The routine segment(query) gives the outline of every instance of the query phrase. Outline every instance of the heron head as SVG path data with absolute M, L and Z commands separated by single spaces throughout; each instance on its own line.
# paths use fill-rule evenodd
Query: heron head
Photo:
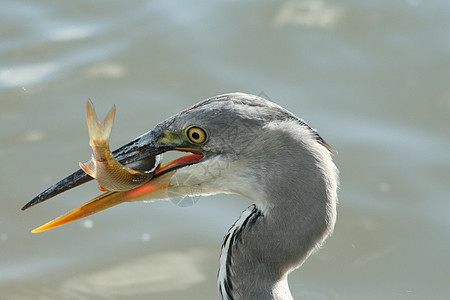
M 237 193 L 251 198 L 263 192 L 258 184 L 259 171 L 276 159 L 275 155 L 282 149 L 280 140 L 287 139 L 284 132 L 272 124 L 295 122 L 300 123 L 305 129 L 306 134 L 326 147 L 330 147 L 305 123 L 274 103 L 253 95 L 234 93 L 214 97 L 203 101 L 163 121 L 150 131 L 113 152 L 117 160 L 123 164 L 135 168 L 141 167 L 148 158 L 171 151 L 188 153 L 170 162 L 159 165 L 152 180 L 132 190 L 121 192 L 107 192 L 74 210 L 34 230 L 34 232 L 44 231 L 90 215 L 123 202 L 140 201 L 148 201 L 156 199 L 164 199 L 188 195 L 204 195 L 218 193 Z M 61 192 L 90 180 L 81 172 L 77 178 L 75 173 L 53 186 L 59 192 L 42 196 L 38 203 Z

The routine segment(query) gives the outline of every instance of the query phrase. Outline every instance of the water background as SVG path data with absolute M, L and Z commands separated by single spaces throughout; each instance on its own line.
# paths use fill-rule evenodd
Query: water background
M 222 195 L 201 198 L 193 207 L 181 208 L 169 201 L 124 204 L 88 218 L 42 234 L 31 234 L 30 230 L 98 195 L 96 184 L 91 182 L 22 213 L 21 206 L 50 185 L 77 169 L 77 163 L 90 157 L 85 119 L 85 102 L 90 97 L 102 117 L 114 103 L 117 110 L 111 145 L 116 148 L 145 132 L 164 119 L 201 100 L 219 94 L 236 91 L 265 95 L 307 121 L 339 152 L 334 159 L 341 172 L 339 213 L 335 233 L 322 249 L 288 278 L 295 299 L 450 299 L 450 2 L 446 0 L 344 1 L 248 1 L 244 3 L 219 1 L 46 1 L 0 0 L 0 299 L 217 299 L 216 279 L 221 242 L 226 231 L 250 202 L 240 196 Z

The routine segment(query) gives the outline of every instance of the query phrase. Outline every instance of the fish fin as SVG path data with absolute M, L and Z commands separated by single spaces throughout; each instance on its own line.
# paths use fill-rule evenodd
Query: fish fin
M 113 125 L 115 118 L 115 116 L 116 108 L 114 104 L 112 107 L 105 118 L 102 124 L 101 123 L 102 136 L 105 140 L 109 141 Z
M 109 190 L 99 184 L 98 187 L 99 190 L 103 192 L 108 192 Z
M 90 139 L 90 143 L 91 147 L 94 145 L 94 141 L 100 139 L 100 124 L 96 114 L 92 103 L 90 99 L 87 102 L 86 109 L 86 113 L 88 129 Z
M 95 164 L 95 160 L 94 156 L 91 157 L 93 158 L 89 161 L 85 163 L 79 162 L 79 165 L 80 167 L 85 173 L 94 178 L 96 177 L 96 174 L 95 169 L 96 171 Z
M 109 142 L 111 132 L 115 117 L 115 105 L 111 108 L 107 115 L 102 123 L 99 121 L 92 103 L 90 99 L 87 102 L 86 111 L 87 121 L 91 147 L 95 145 L 95 141 L 104 141 Z

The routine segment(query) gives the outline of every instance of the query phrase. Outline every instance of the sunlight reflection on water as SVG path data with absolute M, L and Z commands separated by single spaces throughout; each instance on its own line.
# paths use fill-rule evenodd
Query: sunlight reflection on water
M 60 285 L 63 297 L 76 297 L 85 296 L 88 300 L 92 297 L 118 298 L 125 297 L 130 300 L 133 297 L 170 291 L 179 290 L 184 290 L 205 280 L 205 276 L 198 267 L 198 262 L 202 260 L 204 252 L 197 249 L 191 249 L 184 252 L 155 253 L 142 258 L 120 263 L 102 270 L 68 279 Z
M 36 64 L 24 66 L 18 66 L 10 67 L 6 69 L 0 71 L 0 87 L 15 87 L 33 84 L 44 81 L 60 70 L 56 63 L 50 62 L 48 63 Z
M 289 25 L 299 25 L 324 28 L 329 27 L 333 27 L 343 16 L 343 10 L 336 5 L 334 5 L 320 1 L 310 0 L 312 1 L 304 1 L 300 2 L 296 1 L 288 1 L 283 4 L 274 19 L 273 23 L 275 27 L 283 27 Z

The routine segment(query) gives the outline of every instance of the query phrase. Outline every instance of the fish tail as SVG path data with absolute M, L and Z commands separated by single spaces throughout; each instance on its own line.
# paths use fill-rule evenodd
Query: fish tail
M 115 117 L 115 105 L 111 108 L 107 115 L 102 123 L 99 121 L 92 103 L 89 99 L 87 102 L 86 110 L 88 129 L 90 138 L 90 142 L 91 146 L 95 144 L 95 141 L 102 141 L 109 142 L 111 132 Z
M 89 161 L 85 163 L 79 162 L 79 165 L 80 167 L 85 173 L 94 178 L 96 177 L 95 159 L 93 155 L 92 154 L 92 159 Z

